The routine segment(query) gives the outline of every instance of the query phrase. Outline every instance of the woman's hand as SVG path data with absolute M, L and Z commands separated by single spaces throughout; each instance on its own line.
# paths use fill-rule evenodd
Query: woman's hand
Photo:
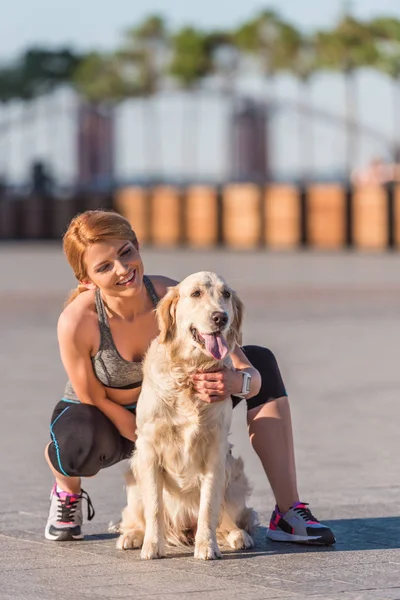
M 233 394 L 241 393 L 242 385 L 242 376 L 240 372 L 228 368 L 224 368 L 220 371 L 203 373 L 199 371 L 192 378 L 194 388 L 199 394 L 203 401 L 210 403 L 221 401 L 229 397 Z

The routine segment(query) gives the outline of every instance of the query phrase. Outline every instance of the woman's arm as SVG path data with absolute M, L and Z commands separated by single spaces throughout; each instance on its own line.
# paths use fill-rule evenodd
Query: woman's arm
M 250 398 L 255 396 L 259 393 L 261 386 L 261 376 L 258 370 L 254 368 L 240 347 L 236 344 L 234 351 L 230 354 L 237 376 L 237 384 L 238 388 L 235 392 L 231 392 L 233 395 L 241 392 L 243 381 L 243 377 L 240 373 L 244 371 L 251 374 L 250 391 L 246 398 Z
M 98 380 L 94 374 L 90 355 L 92 334 L 90 320 L 81 316 L 77 317 L 64 313 L 60 317 L 57 330 L 61 357 L 65 370 L 78 397 L 81 402 L 95 406 L 105 414 L 115 426 L 123 437 L 135 442 L 136 421 L 135 416 L 122 406 L 107 398 L 105 387 Z

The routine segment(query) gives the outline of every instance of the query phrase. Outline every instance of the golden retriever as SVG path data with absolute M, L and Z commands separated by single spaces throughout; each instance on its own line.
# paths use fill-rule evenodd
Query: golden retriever
M 229 354 L 241 337 L 242 303 L 221 277 L 211 272 L 201 272 L 189 276 L 178 285 L 170 289 L 159 304 L 156 312 L 160 331 L 159 337 L 152 342 L 143 362 L 143 385 L 137 408 L 137 442 L 131 461 L 131 472 L 127 482 L 128 503 L 122 514 L 117 545 L 118 549 L 141 548 L 141 559 L 151 559 L 165 556 L 165 546 L 188 544 L 185 532 L 196 527 L 194 557 L 207 560 L 221 558 L 218 542 L 234 549 L 251 548 L 254 544 L 251 535 L 256 525 L 256 513 L 245 505 L 250 490 L 243 468 L 243 461 L 232 456 L 228 439 L 232 415 L 232 402 L 228 399 L 213 403 L 204 402 L 194 390 L 191 377 L 197 371 L 216 371 L 224 367 L 233 368 Z

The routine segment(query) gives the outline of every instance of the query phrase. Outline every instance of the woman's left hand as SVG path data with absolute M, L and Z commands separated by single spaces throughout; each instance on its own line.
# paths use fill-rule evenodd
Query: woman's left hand
M 192 378 L 195 390 L 199 393 L 203 401 L 210 403 L 221 401 L 234 394 L 240 392 L 242 384 L 242 377 L 241 373 L 235 370 L 226 368 L 215 372 L 197 372 Z

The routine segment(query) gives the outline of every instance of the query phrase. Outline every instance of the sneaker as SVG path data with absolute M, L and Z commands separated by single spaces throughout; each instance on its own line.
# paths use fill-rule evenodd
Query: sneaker
M 308 544 L 323 545 L 333 545 L 336 541 L 335 536 L 329 527 L 320 523 L 313 515 L 308 507 L 308 503 L 297 502 L 283 515 L 276 506 L 272 514 L 267 534 L 267 538 L 276 541 L 292 542 Z
M 88 504 L 88 513 L 87 517 L 90 521 L 94 516 L 95 512 L 90 497 L 83 489 L 80 494 L 72 494 L 65 492 L 57 492 L 57 487 L 55 483 L 52 489 L 50 497 L 50 505 L 49 514 L 45 530 L 45 538 L 54 541 L 65 541 L 82 540 L 83 536 L 81 528 L 83 519 L 82 514 L 82 500 L 85 499 Z

